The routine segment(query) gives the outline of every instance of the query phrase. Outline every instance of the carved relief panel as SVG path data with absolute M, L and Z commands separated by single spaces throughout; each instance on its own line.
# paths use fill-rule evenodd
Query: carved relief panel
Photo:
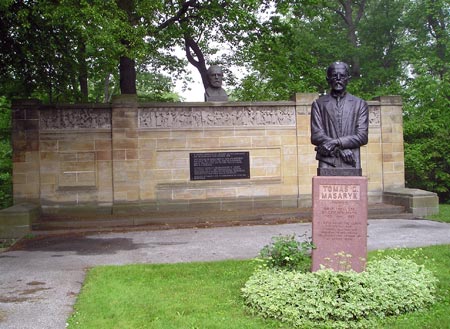
M 101 128 L 106 129 L 111 129 L 111 113 L 110 109 L 99 109 L 88 108 L 84 109 L 62 109 L 40 110 L 40 129 L 44 130 L 65 129 L 97 129 Z
M 255 127 L 260 126 L 288 126 L 292 127 L 296 126 L 295 107 L 218 107 L 202 109 L 192 108 L 185 109 L 171 108 L 158 109 L 142 108 L 139 110 L 138 121 L 138 128 L 191 128 L 247 126 Z
M 381 124 L 381 110 L 379 106 L 369 106 L 369 126 L 372 127 L 379 127 Z

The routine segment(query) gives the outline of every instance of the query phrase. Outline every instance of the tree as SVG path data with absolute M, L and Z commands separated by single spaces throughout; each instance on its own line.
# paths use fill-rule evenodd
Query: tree
M 450 201 L 450 133 L 448 126 L 450 119 L 448 91 L 450 87 L 449 81 L 440 81 L 429 76 L 415 77 L 407 92 L 412 94 L 407 98 L 404 107 L 405 113 L 404 127 L 405 149 L 405 166 L 407 186 L 425 189 L 438 193 L 442 202 Z
M 404 27 L 399 19 L 403 13 L 406 2 L 402 0 L 356 1 L 312 1 L 308 0 L 286 1 L 281 0 L 277 2 L 276 14 L 265 25 L 265 29 L 255 38 L 248 40 L 247 45 L 240 53 L 240 61 L 251 63 L 252 73 L 251 77 L 245 79 L 235 93 L 237 97 L 254 100 L 252 95 L 268 94 L 256 91 L 257 86 L 269 91 L 268 96 L 276 95 L 274 99 L 285 99 L 297 91 L 313 91 L 323 93 L 328 89 L 323 75 L 326 68 L 332 61 L 341 60 L 350 64 L 352 79 L 350 91 L 366 99 L 382 94 L 399 92 L 404 70 L 401 54 L 401 40 L 403 36 Z M 256 84 L 250 82 L 255 79 L 260 81 Z M 252 88 L 247 93 L 247 88 Z
M 136 87 L 138 95 L 140 100 L 147 101 L 154 101 L 165 102 L 170 101 L 174 102 L 180 100 L 179 96 L 173 92 L 174 87 L 172 82 L 170 78 L 161 74 L 154 74 L 146 72 L 142 72 L 137 74 L 137 83 Z
M 111 3 L 98 0 L 89 3 L 70 0 L 57 2 L 48 0 L 32 1 L 20 1 L 12 0 L 0 6 L 0 12 L 2 19 L 0 26 L 1 53 L 2 59 L 0 77 L 3 82 L 0 91 L 7 96 L 36 97 L 50 101 L 87 101 L 88 76 L 104 71 L 104 77 L 111 72 L 111 68 L 116 66 L 119 49 L 114 38 L 120 28 L 120 20 L 113 18 L 115 9 L 111 7 Z
M 242 35 L 249 33 L 258 27 L 256 15 L 266 1 L 262 0 L 191 0 L 187 1 L 171 2 L 166 1 L 159 7 L 150 18 L 147 13 L 144 22 L 156 16 L 156 21 L 152 24 L 145 24 L 147 36 L 151 36 L 152 42 L 157 42 L 159 49 L 173 49 L 174 46 L 178 46 L 185 50 L 186 59 L 199 71 L 205 90 L 208 86 L 207 71 L 208 64 L 218 64 L 225 63 L 226 57 L 220 55 L 223 47 L 230 51 L 239 46 L 243 39 Z M 213 55 L 216 59 L 212 60 Z
M 408 9 L 406 24 L 408 37 L 405 41 L 405 48 L 408 52 L 410 77 L 406 82 L 405 91 L 403 95 L 405 100 L 405 119 L 404 123 L 406 179 L 408 186 L 421 188 L 437 192 L 442 202 L 450 200 L 450 133 L 448 127 L 450 120 L 450 60 L 450 5 L 448 1 L 432 0 L 418 0 Z
M 119 63 L 120 89 L 122 94 L 136 94 L 136 75 L 135 60 L 125 53 L 120 56 Z M 127 20 L 130 26 L 134 27 L 138 22 L 138 17 L 134 14 L 135 0 L 117 0 L 118 8 L 124 12 Z M 123 36 L 120 41 L 122 45 L 123 45 L 127 52 L 131 49 L 132 45 L 132 41 L 127 38 L 127 36 Z
M 63 75 L 61 71 L 65 68 L 70 69 L 73 65 L 73 58 L 68 50 L 72 40 L 66 38 L 67 34 L 63 25 L 51 22 L 48 18 L 52 5 L 46 2 L 39 3 L 14 1 L 7 7 L 1 6 L 2 23 L 0 30 L 2 43 L 1 47 L 3 62 L 1 74 L 2 80 L 10 85 L 5 87 L 11 92 L 18 89 L 23 94 L 30 97 L 35 89 L 45 90 L 51 99 L 59 92 L 55 81 L 60 81 L 66 88 L 71 85 L 70 75 Z
M 279 3 L 278 14 L 271 17 L 263 23 L 263 28 L 256 34 L 249 37 L 245 47 L 240 50 L 238 59 L 240 64 L 246 65 L 251 72 L 249 76 L 245 78 L 232 95 L 242 100 L 274 100 L 289 99 L 296 91 L 313 92 L 317 91 L 322 92 L 326 89 L 326 83 L 323 73 L 328 64 L 335 60 L 340 50 L 329 45 L 334 44 L 336 39 L 331 38 L 329 33 L 331 21 L 330 12 L 320 13 L 318 9 L 305 0 L 301 5 L 292 7 L 292 3 Z
M 358 33 L 360 29 L 360 23 L 365 13 L 365 9 L 367 0 L 338 0 L 334 1 L 323 1 L 322 5 L 329 10 L 337 15 L 337 16 L 342 19 L 336 22 L 343 27 L 340 29 L 345 30 L 346 36 L 346 40 L 349 46 L 345 47 L 348 51 L 348 64 L 350 65 L 351 75 L 354 78 L 360 78 L 361 74 L 361 67 L 359 49 L 361 42 Z
M 365 16 L 361 21 L 358 33 L 360 41 L 359 51 L 362 77 L 358 80 L 360 93 L 368 98 L 378 96 L 385 95 L 400 94 L 402 90 L 400 82 L 405 81 L 407 73 L 404 68 L 404 64 L 408 59 L 404 51 L 403 44 L 405 27 L 404 22 L 404 13 L 409 1 L 399 0 L 381 0 L 377 1 L 367 1 Z
M 136 93 L 136 78 L 139 72 L 149 72 L 158 73 L 165 68 L 178 77 L 184 70 L 184 62 L 173 55 L 176 45 L 185 48 L 188 59 L 193 63 L 203 62 L 202 66 L 196 65 L 203 78 L 209 56 L 217 53 L 218 49 L 211 44 L 237 44 L 243 31 L 251 29 L 256 20 L 255 14 L 263 0 L 194 0 L 174 1 L 152 0 L 96 0 L 85 2 L 70 0 L 54 1 L 50 0 L 28 1 L 11 0 L 0 7 L 0 14 L 5 18 L 0 26 L 0 35 L 4 41 L 0 52 L 5 55 L 4 67 L 8 67 L 0 75 L 5 80 L 12 83 L 11 88 L 0 88 L 9 94 L 20 89 L 20 94 L 24 96 L 47 94 L 49 101 L 60 100 L 79 101 L 89 99 L 88 90 L 92 80 L 108 85 L 118 65 L 120 88 L 122 93 Z

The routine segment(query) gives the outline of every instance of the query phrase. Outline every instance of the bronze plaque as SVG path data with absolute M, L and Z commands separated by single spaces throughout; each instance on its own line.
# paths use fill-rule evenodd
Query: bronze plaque
M 210 153 L 190 153 L 190 176 L 191 180 L 210 180 L 233 179 L 250 179 L 250 169 L 249 152 L 212 152 Z

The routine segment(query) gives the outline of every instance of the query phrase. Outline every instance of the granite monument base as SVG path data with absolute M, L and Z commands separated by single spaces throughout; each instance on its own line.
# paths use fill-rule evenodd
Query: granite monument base
M 313 180 L 313 214 L 312 237 L 315 248 L 312 253 L 312 271 L 316 271 L 322 268 L 328 268 L 339 271 L 353 270 L 357 272 L 364 271 L 367 257 L 367 221 L 368 213 L 367 178 L 358 176 L 315 176 Z

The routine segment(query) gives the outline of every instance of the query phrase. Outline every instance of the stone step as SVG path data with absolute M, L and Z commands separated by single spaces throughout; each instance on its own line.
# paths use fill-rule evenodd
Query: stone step
M 311 222 L 312 212 L 312 208 L 287 208 L 271 209 L 263 209 L 232 211 L 219 211 L 188 213 L 184 212 L 156 213 L 120 215 L 100 214 L 94 216 L 76 215 L 71 216 L 65 215 L 52 215 L 48 214 L 44 215 L 32 225 L 33 232 L 57 230 L 87 230 L 97 231 L 102 230 L 133 229 L 163 229 L 172 228 L 226 226 L 239 225 L 272 224 L 307 222 Z M 403 207 L 385 204 L 369 204 L 368 214 L 369 219 L 384 219 L 397 218 L 408 219 L 413 218 L 412 214 L 406 213 Z

